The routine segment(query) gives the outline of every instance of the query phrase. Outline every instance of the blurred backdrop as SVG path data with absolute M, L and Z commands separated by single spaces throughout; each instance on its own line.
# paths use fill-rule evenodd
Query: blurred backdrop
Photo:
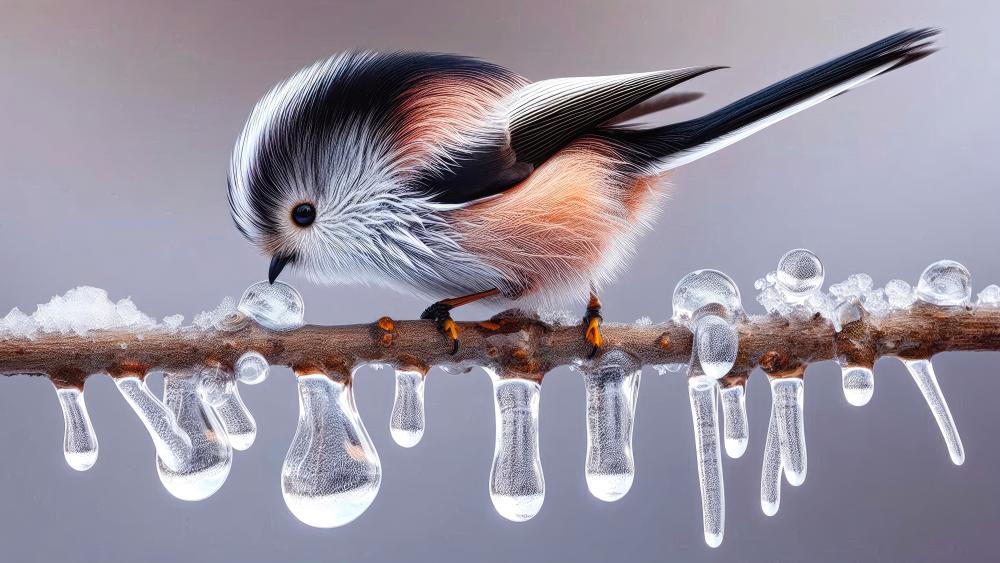
M 715 64 L 733 67 L 686 84 L 706 97 L 656 118 L 677 121 L 716 108 L 775 80 L 906 27 L 941 26 L 940 53 L 677 171 L 673 192 L 655 232 L 644 239 L 632 268 L 603 296 L 609 321 L 669 317 L 671 291 L 682 274 L 699 267 L 719 267 L 740 282 L 748 308 L 757 312 L 752 285 L 789 248 L 807 246 L 824 258 L 830 283 L 862 270 L 881 284 L 895 276 L 915 282 L 924 265 L 947 256 L 971 269 L 977 289 L 1000 280 L 996 134 L 1000 3 L 976 2 L 957 7 L 910 1 L 704 3 L 667 1 L 584 3 L 365 0 L 354 2 L 0 1 L 0 309 L 29 308 L 79 284 L 105 287 L 114 299 L 129 296 L 150 315 L 195 314 L 264 277 L 267 263 L 232 227 L 224 187 L 230 149 L 253 104 L 271 85 L 318 58 L 353 47 L 461 52 L 489 59 L 535 79 Z M 427 432 L 420 446 L 406 451 L 392 444 L 387 427 L 394 387 L 389 371 L 364 373 L 355 384 L 359 407 L 384 463 L 382 491 L 367 513 L 346 528 L 319 531 L 300 524 L 283 506 L 278 474 L 297 416 L 295 383 L 288 370 L 276 370 L 266 384 L 242 391 L 260 426 L 256 445 L 236 458 L 227 484 L 212 499 L 192 504 L 173 499 L 156 479 L 151 441 L 108 378 L 95 378 L 87 385 L 87 400 L 101 444 L 100 462 L 86 474 L 70 471 L 61 457 L 62 420 L 51 385 L 41 378 L 0 380 L 0 559 L 7 561 L 355 561 L 494 561 L 907 560 L 986 559 L 995 545 L 1000 516 L 996 435 L 1000 414 L 993 399 L 1000 354 L 943 354 L 935 363 L 968 451 L 965 466 L 952 467 L 933 419 L 899 362 L 879 363 L 874 401 L 860 409 L 846 404 L 835 364 L 816 365 L 807 374 L 806 424 L 811 469 L 804 487 L 785 487 L 780 513 L 769 519 L 759 511 L 759 472 L 770 398 L 763 376 L 755 374 L 748 389 L 752 444 L 743 459 L 725 461 L 728 530 L 719 550 L 704 545 L 689 411 L 683 377 L 643 374 L 635 436 L 637 475 L 631 494 L 611 505 L 591 498 L 584 482 L 584 391 L 579 376 L 562 369 L 546 377 L 541 400 L 541 448 L 547 486 L 546 506 L 526 524 L 507 523 L 494 512 L 486 490 L 494 427 L 490 382 L 482 373 L 460 378 L 433 372 L 427 384 Z M 378 289 L 316 287 L 290 275 L 305 297 L 308 321 L 332 324 L 416 316 L 427 304 Z M 460 319 L 490 314 L 471 306 Z

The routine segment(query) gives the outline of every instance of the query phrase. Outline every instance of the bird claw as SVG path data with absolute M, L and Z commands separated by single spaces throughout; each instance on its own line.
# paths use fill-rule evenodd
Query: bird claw
M 430 306 L 422 313 L 420 318 L 424 320 L 431 320 L 435 321 L 437 327 L 440 332 L 451 339 L 453 347 L 449 355 L 456 355 L 460 349 L 460 340 L 458 336 L 458 329 L 457 325 L 450 315 L 450 311 L 454 306 L 442 302 L 438 302 Z
M 593 347 L 593 348 L 587 359 L 594 357 L 603 344 L 603 337 L 600 331 L 600 326 L 602 319 L 599 308 L 589 307 L 583 320 L 585 327 L 585 338 Z

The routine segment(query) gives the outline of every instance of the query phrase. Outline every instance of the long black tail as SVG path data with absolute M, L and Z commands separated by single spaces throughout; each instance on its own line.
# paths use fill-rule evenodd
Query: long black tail
M 855 51 L 785 79 L 700 118 L 646 130 L 606 129 L 601 132 L 620 147 L 623 157 L 638 165 L 665 172 L 723 148 L 791 115 L 856 87 L 879 75 L 920 59 L 934 52 L 929 39 L 939 32 L 934 29 L 925 28 L 900 32 Z

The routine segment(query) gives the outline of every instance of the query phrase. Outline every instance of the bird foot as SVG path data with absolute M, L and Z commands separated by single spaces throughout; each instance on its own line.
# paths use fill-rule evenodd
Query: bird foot
M 595 356 L 597 352 L 603 344 L 603 337 L 600 331 L 600 325 L 602 321 L 602 317 L 600 313 L 601 307 L 599 303 L 595 304 L 592 302 L 588 307 L 585 315 L 583 319 L 583 324 L 585 328 L 585 339 L 594 347 L 588 357 L 591 358 Z
M 450 310 L 455 306 L 444 302 L 438 302 L 425 309 L 420 318 L 424 320 L 434 320 L 438 329 L 452 341 L 452 348 L 451 355 L 456 355 L 460 348 L 460 342 L 457 325 L 450 315 Z

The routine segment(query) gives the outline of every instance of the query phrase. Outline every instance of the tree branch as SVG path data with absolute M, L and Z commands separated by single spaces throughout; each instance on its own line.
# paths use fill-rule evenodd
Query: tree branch
M 602 327 L 605 346 L 593 360 L 581 326 L 548 325 L 534 316 L 513 309 L 499 314 L 488 321 L 459 323 L 463 347 L 456 356 L 449 355 L 451 346 L 431 321 L 394 321 L 386 317 L 370 324 L 335 326 L 308 325 L 288 332 L 269 331 L 237 312 L 225 320 L 223 328 L 211 330 L 188 328 L 137 333 L 96 331 L 87 336 L 42 333 L 31 339 L 0 340 L 0 374 L 48 375 L 57 386 L 81 386 L 88 374 L 142 375 L 155 370 L 189 372 L 203 365 L 218 365 L 229 370 L 245 351 L 258 351 L 273 365 L 290 367 L 297 373 L 324 373 L 342 380 L 349 379 L 352 366 L 365 362 L 384 362 L 399 367 L 425 371 L 434 364 L 497 365 L 505 374 L 540 380 L 546 372 L 560 365 L 592 363 L 606 351 L 617 347 L 636 357 L 642 365 L 684 363 L 690 359 L 692 334 L 685 326 L 672 322 L 660 325 L 631 325 L 607 323 Z M 741 384 L 756 366 L 772 377 L 797 377 L 811 363 L 836 359 L 844 365 L 870 367 L 883 355 L 915 360 L 946 351 L 1000 351 L 1000 308 L 983 306 L 941 307 L 919 303 L 906 310 L 898 311 L 875 320 L 862 310 L 861 317 L 837 332 L 829 321 L 817 315 L 809 318 L 773 316 L 746 318 L 739 322 L 740 344 L 737 363 L 723 384 Z

